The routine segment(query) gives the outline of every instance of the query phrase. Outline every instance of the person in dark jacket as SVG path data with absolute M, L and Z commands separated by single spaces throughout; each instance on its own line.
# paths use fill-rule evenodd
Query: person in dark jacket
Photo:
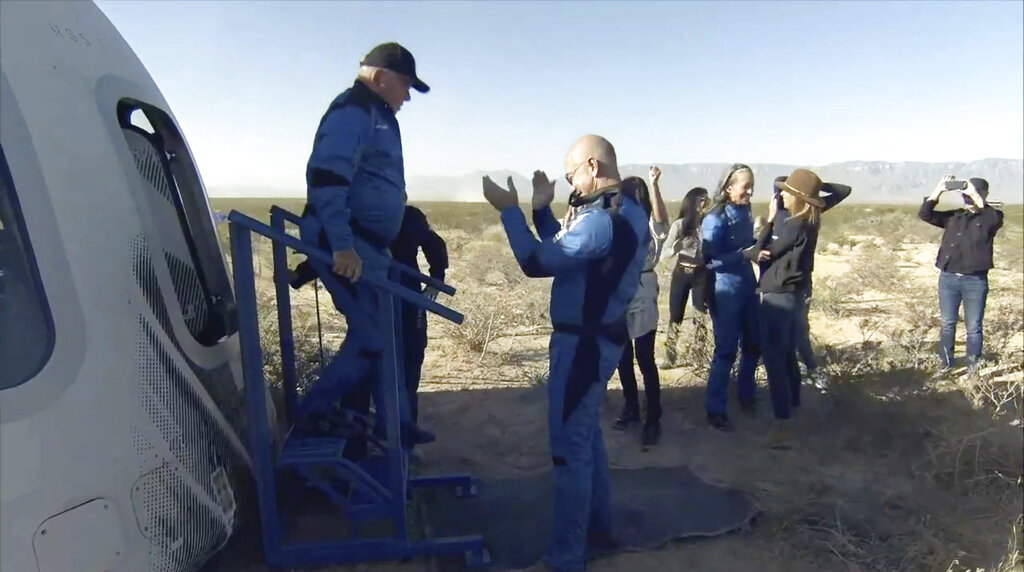
M 938 287 L 941 322 L 939 350 L 940 365 L 944 372 L 953 366 L 954 341 L 959 308 L 963 302 L 966 333 L 966 350 L 968 367 L 974 370 L 982 354 L 983 340 L 982 325 L 988 290 L 987 272 L 993 265 L 992 249 L 994 237 L 1003 224 L 1003 213 L 987 203 L 989 188 L 987 180 L 976 178 L 969 179 L 961 192 L 965 207 L 949 211 L 935 211 L 937 202 L 946 189 L 947 182 L 955 179 L 952 175 L 946 175 L 939 182 L 932 193 L 924 201 L 919 212 L 920 219 L 944 230 L 935 265 L 940 270 Z
M 810 341 L 809 326 L 809 312 L 813 287 L 810 272 L 803 288 L 799 293 L 801 310 L 797 327 L 797 355 L 806 367 L 807 375 L 815 387 L 821 390 L 827 389 L 828 382 L 818 369 L 818 362 Z M 820 197 L 823 203 L 822 213 L 826 212 L 847 198 L 852 190 L 849 186 L 833 183 L 823 183 Z M 777 201 L 776 207 L 777 211 L 773 226 L 772 239 L 778 239 L 778 234 L 789 214 L 782 202 L 780 183 L 786 180 L 786 175 L 775 178 L 773 200 Z M 814 256 L 812 251 L 810 267 L 813 272 L 814 262 Z
M 426 259 L 429 275 L 443 282 L 448 264 L 448 255 L 445 241 L 431 228 L 424 213 L 416 207 L 406 204 L 400 229 L 390 248 L 394 260 L 419 271 L 417 256 L 421 248 Z M 407 303 L 401 303 L 401 318 L 403 337 L 402 342 L 405 384 L 408 397 L 412 422 L 418 426 L 418 399 L 417 394 L 427 342 L 427 323 L 426 310 Z M 403 275 L 401 284 L 420 293 L 420 281 Z M 429 285 L 421 291 L 427 298 L 436 299 L 438 291 Z
M 396 114 L 410 95 L 410 88 L 426 94 L 430 87 L 417 77 L 415 61 L 409 50 L 394 42 L 375 46 L 362 60 L 356 81 L 330 104 L 318 126 L 307 168 L 307 201 L 299 227 L 302 241 L 333 253 L 333 265 L 309 262 L 330 293 L 339 311 L 344 311 L 341 301 L 350 297 L 361 312 L 346 316 L 348 328 L 343 345 L 297 407 L 295 426 L 314 432 L 330 426 L 336 402 L 363 413 L 368 412 L 371 392 L 377 404 L 384 403 L 384 385 L 376 374 L 390 326 L 381 318 L 383 294 L 359 279 L 364 273 L 385 281 L 390 264 L 389 247 L 400 231 L 404 208 L 404 172 L 401 136 Z M 401 387 L 398 411 L 404 444 L 430 441 L 429 435 L 417 432 L 410 422 L 407 400 Z M 385 408 L 379 407 L 378 415 L 385 415 Z
M 805 295 L 809 288 L 822 211 L 827 204 L 834 205 L 850 194 L 849 187 L 835 184 L 828 185 L 831 199 L 827 202 L 820 196 L 825 185 L 815 173 L 806 169 L 795 169 L 791 175 L 778 183 L 781 200 L 770 200 L 767 222 L 757 240 L 756 259 L 762 264 L 759 285 L 761 294 L 760 319 L 762 359 L 765 366 L 776 424 L 769 437 L 771 447 L 786 447 L 789 439 L 788 421 L 791 416 L 791 409 L 801 405 L 800 390 L 801 378 L 796 360 Z M 782 206 L 788 214 L 783 223 L 778 220 Z

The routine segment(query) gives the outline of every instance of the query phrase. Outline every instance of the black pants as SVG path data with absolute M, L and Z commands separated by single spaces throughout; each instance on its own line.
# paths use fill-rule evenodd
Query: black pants
M 804 364 L 809 372 L 814 371 L 818 366 L 809 335 L 809 313 L 811 293 L 810 285 L 797 292 L 798 296 L 798 304 L 800 305 L 799 318 L 797 325 L 797 352 L 800 359 Z
M 427 342 L 427 335 L 425 310 L 417 308 L 403 308 L 402 317 L 402 340 L 404 380 L 409 403 L 411 420 L 415 426 L 418 420 L 418 391 Z
M 760 311 L 762 358 L 766 370 L 775 419 L 788 419 L 791 415 L 791 408 L 800 406 L 800 390 L 801 380 L 797 360 L 798 325 L 801 318 L 803 296 L 793 293 L 764 293 L 761 298 Z
M 706 312 L 706 271 L 699 268 L 691 270 L 685 269 L 677 264 L 674 269 L 671 277 L 670 294 L 670 323 L 675 324 L 681 323 L 684 317 L 687 298 L 692 298 L 692 303 L 696 311 Z
M 634 369 L 634 345 L 635 347 L 635 359 L 640 368 L 644 383 L 644 387 L 647 404 L 647 415 L 646 420 L 647 424 L 659 422 L 661 414 L 659 373 L 654 361 L 655 329 L 646 334 L 626 343 L 618 367 L 618 371 L 623 391 L 626 407 L 634 411 L 639 411 L 638 387 Z

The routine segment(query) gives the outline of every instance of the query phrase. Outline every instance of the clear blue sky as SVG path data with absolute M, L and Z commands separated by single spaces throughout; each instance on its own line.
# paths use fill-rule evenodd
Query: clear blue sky
M 408 177 L 510 169 L 526 174 L 537 168 L 560 174 L 562 154 L 577 136 L 593 131 L 611 139 L 622 163 L 759 162 L 811 165 L 850 160 L 919 161 L 965 161 L 994 157 L 1024 159 L 1024 2 L 809 2 L 299 2 L 96 0 L 152 73 L 184 130 L 208 187 L 257 186 L 301 191 L 315 127 L 328 103 L 352 82 L 359 60 L 373 45 L 398 40 L 415 54 L 420 76 L 433 87 L 429 95 L 414 94 L 400 113 Z

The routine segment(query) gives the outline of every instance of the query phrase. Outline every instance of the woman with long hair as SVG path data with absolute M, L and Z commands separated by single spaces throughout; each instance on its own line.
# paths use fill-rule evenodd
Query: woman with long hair
M 642 446 L 653 446 L 659 441 L 661 434 L 660 418 L 661 414 L 660 381 L 654 355 L 655 337 L 658 321 L 658 278 L 653 269 L 659 260 L 668 229 L 666 211 L 658 183 L 661 172 L 658 167 L 650 167 L 651 192 L 641 177 L 628 177 L 622 181 L 622 192 L 633 195 L 649 217 L 650 244 L 648 253 L 642 268 L 638 290 L 627 307 L 627 327 L 630 341 L 626 343 L 618 368 L 618 373 L 623 390 L 624 404 L 620 415 L 613 425 L 613 429 L 624 430 L 632 424 L 640 421 L 639 396 L 633 361 L 639 366 L 643 378 L 646 407 L 646 414 L 641 435 Z
M 789 177 L 779 182 L 781 205 L 778 200 L 770 200 L 767 221 L 757 241 L 758 259 L 762 261 L 759 283 L 761 293 L 760 316 L 762 355 L 767 375 L 776 425 L 768 438 L 771 447 L 786 447 L 789 440 L 788 422 L 793 408 L 799 407 L 801 379 L 797 361 L 797 354 L 805 293 L 809 287 L 822 212 L 849 194 L 849 187 L 833 185 L 843 190 L 828 192 L 832 201 L 826 202 L 821 193 L 825 185 L 815 173 L 806 169 L 796 169 Z M 783 207 L 788 214 L 783 222 L 778 220 Z
M 810 341 L 809 318 L 809 311 L 813 288 L 811 275 L 814 265 L 814 256 L 812 251 L 810 263 L 810 272 L 802 288 L 799 292 L 801 309 L 797 326 L 797 334 L 796 349 L 799 360 L 803 362 L 806 368 L 806 378 L 820 391 L 824 392 L 828 386 L 828 381 L 819 369 L 816 355 Z M 822 214 L 846 199 L 851 194 L 851 187 L 835 183 L 823 183 L 819 195 L 823 203 L 821 208 Z M 776 203 L 777 212 L 775 217 L 771 234 L 772 240 L 777 240 L 780 231 L 789 215 L 784 204 Z M 774 185 L 774 195 L 772 200 L 781 202 L 782 190 L 779 184 L 787 180 L 786 175 L 775 178 Z M 762 263 L 762 272 L 767 268 Z
M 684 318 L 687 299 L 691 299 L 694 309 L 699 312 L 706 312 L 706 294 L 705 289 L 707 277 L 702 254 L 701 235 L 701 224 L 704 212 L 708 202 L 708 190 L 702 187 L 696 187 L 689 190 L 685 195 L 676 220 L 671 225 L 665 243 L 666 247 L 660 260 L 671 260 L 674 264 L 671 276 L 669 304 L 669 319 L 668 330 L 665 342 L 665 361 L 661 364 L 662 369 L 670 369 L 678 366 L 677 346 L 679 329 Z
M 810 282 L 822 211 L 826 205 L 820 195 L 823 184 L 815 173 L 806 169 L 797 169 L 783 181 L 778 182 L 781 201 L 771 200 L 768 205 L 768 221 L 758 238 L 758 259 L 762 261 L 760 282 L 761 294 L 761 342 L 775 422 L 775 426 L 769 436 L 769 445 L 773 447 L 786 447 L 790 438 L 788 424 L 794 407 L 800 407 L 800 368 L 797 364 L 797 348 L 804 293 Z M 789 214 L 778 228 L 774 226 L 781 206 Z
M 714 333 L 714 351 L 708 380 L 705 406 L 708 423 L 717 430 L 728 432 L 735 430 L 727 412 L 730 374 L 740 346 L 741 355 L 737 380 L 738 397 L 742 411 L 752 417 L 756 412 L 756 389 L 754 374 L 760 354 L 759 341 L 757 283 L 751 262 L 758 257 L 749 202 L 754 186 L 754 174 L 749 166 L 737 162 L 727 169 L 717 187 L 713 205 L 702 221 L 702 245 L 706 266 L 709 270 L 708 302 Z

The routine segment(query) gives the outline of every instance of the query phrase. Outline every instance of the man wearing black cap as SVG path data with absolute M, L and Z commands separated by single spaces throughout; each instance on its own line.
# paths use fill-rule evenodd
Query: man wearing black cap
M 1003 213 L 987 203 L 988 183 L 984 179 L 974 178 L 964 182 L 954 180 L 953 175 L 946 175 L 940 180 L 932 194 L 925 199 L 919 211 L 919 218 L 944 230 L 935 266 L 940 270 L 938 286 L 941 320 L 939 357 L 942 371 L 952 368 L 955 333 L 960 305 L 963 301 L 966 331 L 967 367 L 974 370 L 982 353 L 982 323 L 988 290 L 987 271 L 993 267 L 992 258 L 993 239 L 1003 223 Z M 950 211 L 935 211 L 936 204 L 943 193 L 956 187 L 961 187 L 965 207 Z
M 307 202 L 300 225 L 301 240 L 333 252 L 333 266 L 309 261 L 341 311 L 340 300 L 350 295 L 365 317 L 347 316 L 348 330 L 340 350 L 325 369 L 319 381 L 308 391 L 298 410 L 295 423 L 300 427 L 322 428 L 331 424 L 326 421 L 336 401 L 345 397 L 344 405 L 362 412 L 368 411 L 371 391 L 383 415 L 382 385 L 374 382 L 383 342 L 391 332 L 380 317 L 382 294 L 358 281 L 364 273 L 386 279 L 390 257 L 388 247 L 399 233 L 404 211 L 404 168 L 400 130 L 395 114 L 410 97 L 410 87 L 424 94 L 430 89 L 417 75 L 413 54 L 395 42 L 375 46 L 361 61 L 356 81 L 330 104 L 319 124 L 307 168 Z M 430 436 L 413 429 L 404 390 L 399 397 L 403 431 L 413 443 L 430 441 Z

